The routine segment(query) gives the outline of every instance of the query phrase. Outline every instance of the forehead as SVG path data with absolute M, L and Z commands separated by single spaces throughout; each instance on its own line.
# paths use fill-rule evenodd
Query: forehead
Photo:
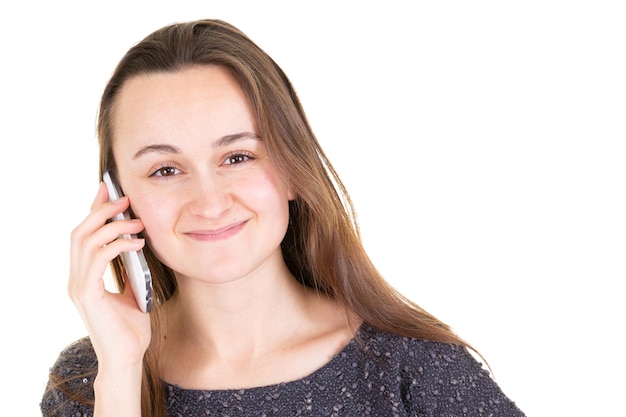
M 240 86 L 228 69 L 220 66 L 209 65 L 195 67 L 173 72 L 160 72 L 135 76 L 126 81 L 118 94 L 113 122 L 115 139 L 120 136 L 131 137 L 151 135 L 175 137 L 185 134 L 195 133 L 199 130 L 217 135 L 229 134 L 232 129 L 256 131 L 248 99 Z
M 200 100 L 214 100 L 227 97 L 247 101 L 245 94 L 235 78 L 227 68 L 215 65 L 208 65 L 204 66 L 197 66 L 170 72 L 159 72 L 135 75 L 124 82 L 116 98 L 116 108 L 120 110 L 137 110 L 143 108 L 154 109 L 172 107 L 181 107 Z

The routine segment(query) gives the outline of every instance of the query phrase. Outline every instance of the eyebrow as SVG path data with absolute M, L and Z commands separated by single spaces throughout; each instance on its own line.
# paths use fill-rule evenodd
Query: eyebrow
M 142 156 L 151 153 L 174 154 L 182 153 L 180 149 L 172 145 L 166 144 L 155 144 L 146 146 L 137 151 L 133 157 L 133 159 L 137 159 Z M 256 134 L 252 132 L 242 132 L 224 136 L 215 141 L 211 146 L 213 150 L 230 144 L 239 140 L 249 139 L 260 140 L 261 138 Z

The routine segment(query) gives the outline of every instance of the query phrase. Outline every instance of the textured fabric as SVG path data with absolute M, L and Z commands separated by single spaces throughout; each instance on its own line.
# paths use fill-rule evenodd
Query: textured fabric
M 412 417 L 489 416 L 521 416 L 525 415 L 505 395 L 483 367 L 466 349 L 448 344 L 405 338 L 376 330 L 365 324 L 359 328 L 358 336 L 327 364 L 303 379 L 269 386 L 247 389 L 209 391 L 184 389 L 178 386 L 166 384 L 168 390 L 167 407 L 169 416 L 270 417 L 306 416 L 381 417 L 408 416 Z M 92 381 L 80 377 L 81 372 L 94 366 L 96 359 L 87 338 L 63 351 L 52 371 L 63 376 L 77 376 L 72 385 L 77 389 L 87 389 L 92 397 Z M 52 391 L 45 394 L 41 404 L 44 416 L 67 400 L 63 394 Z M 58 416 L 92 416 L 91 408 L 74 402 L 66 402 Z

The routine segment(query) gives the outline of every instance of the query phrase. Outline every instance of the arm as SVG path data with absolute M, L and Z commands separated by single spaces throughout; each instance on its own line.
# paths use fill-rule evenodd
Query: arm
M 95 403 L 94 410 L 94 417 L 107 416 L 141 416 L 141 391 L 142 367 L 140 363 L 138 367 L 114 370 L 110 369 L 100 370 L 94 384 Z
M 440 416 L 456 415 L 468 417 L 480 416 L 507 417 L 524 417 L 523 412 L 504 394 L 500 388 L 478 361 L 464 348 L 439 343 L 428 343 L 426 350 L 421 356 L 424 360 L 422 364 L 411 368 L 410 376 L 405 405 L 412 415 L 429 416 L 435 417 Z
M 101 184 L 90 213 L 80 225 L 74 229 L 71 236 L 69 294 L 81 316 L 89 333 L 89 338 L 97 360 L 97 378 L 93 381 L 94 407 L 94 417 L 141 417 L 141 389 L 143 358 L 151 337 L 149 315 L 141 312 L 137 306 L 130 287 L 123 294 L 111 293 L 105 290 L 103 276 L 109 262 L 123 251 L 139 250 L 144 244 L 143 239 L 117 239 L 122 233 L 135 234 L 144 229 L 140 220 L 105 222 L 110 218 L 128 208 L 129 202 L 126 197 L 112 203 L 108 201 L 106 187 Z M 70 414 L 57 414 L 61 416 Z

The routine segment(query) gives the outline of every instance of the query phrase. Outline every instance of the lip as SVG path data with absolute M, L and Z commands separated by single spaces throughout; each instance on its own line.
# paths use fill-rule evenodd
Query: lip
M 247 221 L 241 221 L 243 222 L 234 223 L 221 228 L 215 229 L 204 229 L 194 230 L 184 233 L 188 236 L 195 240 L 211 242 L 212 241 L 219 241 L 228 239 L 236 234 L 243 229 Z

